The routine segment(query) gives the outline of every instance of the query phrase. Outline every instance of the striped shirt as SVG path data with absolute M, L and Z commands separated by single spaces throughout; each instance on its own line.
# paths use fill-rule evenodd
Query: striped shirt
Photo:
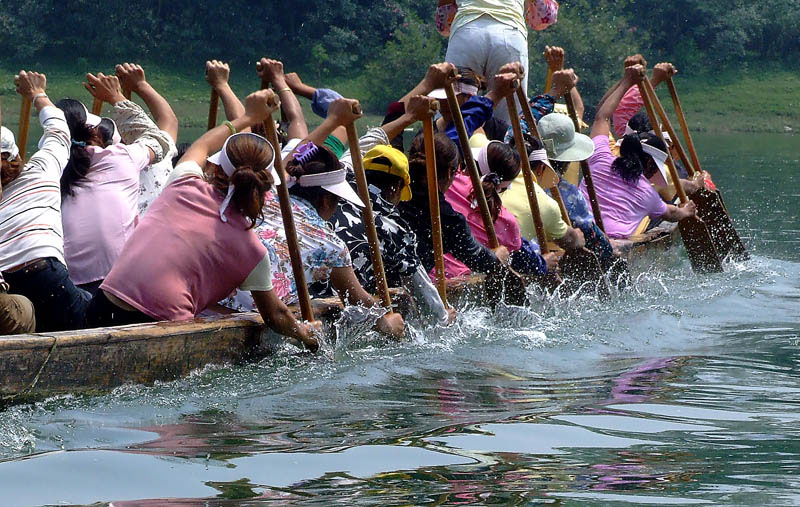
M 45 132 L 39 144 L 40 148 L 25 165 L 19 176 L 12 182 L 3 188 L 3 194 L 0 200 L 0 272 L 38 258 L 53 257 L 65 264 L 61 212 L 60 178 L 70 156 L 70 134 L 63 112 L 51 105 L 40 110 L 39 119 Z

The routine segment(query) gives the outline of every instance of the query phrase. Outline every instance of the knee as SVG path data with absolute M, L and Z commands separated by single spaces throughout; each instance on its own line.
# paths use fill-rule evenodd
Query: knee
M 35 331 L 35 317 L 33 303 L 22 295 L 0 294 L 0 335 L 31 333 Z

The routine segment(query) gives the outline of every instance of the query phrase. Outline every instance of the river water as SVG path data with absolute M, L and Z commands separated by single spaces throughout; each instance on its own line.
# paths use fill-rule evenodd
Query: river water
M 800 137 L 731 135 L 719 138 L 698 135 L 698 147 L 753 255 L 752 260 L 729 266 L 723 275 L 693 275 L 681 247 L 668 268 L 639 276 L 635 289 L 611 303 L 573 301 L 526 310 L 505 309 L 494 315 L 475 307 L 465 309 L 455 329 L 420 331 L 412 342 L 399 345 L 358 341 L 328 357 L 299 357 L 283 353 L 252 366 L 206 368 L 184 380 L 152 386 L 125 386 L 101 397 L 64 396 L 0 411 L 0 504 L 11 505 L 114 503 L 118 505 L 217 505 L 278 503 L 390 505 L 394 504 L 800 504 Z

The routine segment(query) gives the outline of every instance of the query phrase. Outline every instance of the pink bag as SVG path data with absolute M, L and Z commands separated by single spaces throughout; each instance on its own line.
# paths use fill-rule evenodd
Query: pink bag
M 557 0 L 526 0 L 525 14 L 526 22 L 530 29 L 537 31 L 543 30 L 557 22 L 557 18 L 559 6 Z

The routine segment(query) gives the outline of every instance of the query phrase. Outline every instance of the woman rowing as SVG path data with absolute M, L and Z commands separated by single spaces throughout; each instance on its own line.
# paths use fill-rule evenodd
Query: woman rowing
M 274 172 L 274 153 L 267 139 L 251 133 L 237 133 L 265 120 L 272 111 L 270 103 L 275 96 L 270 90 L 263 90 L 247 96 L 244 116 L 209 131 L 192 144 L 173 171 L 161 196 L 155 201 L 126 244 L 119 258 L 89 305 L 86 320 L 89 327 L 109 326 L 160 320 L 174 321 L 191 319 L 238 288 L 249 292 L 266 325 L 281 334 L 298 339 L 313 350 L 318 346 L 312 325 L 297 322 L 292 313 L 274 292 L 272 284 L 270 255 L 252 229 L 262 217 L 265 197 L 277 178 Z M 206 180 L 202 167 L 209 162 L 210 178 Z
M 71 141 L 70 160 L 61 178 L 62 218 L 64 229 L 65 255 L 71 278 L 75 284 L 94 294 L 120 254 L 125 243 L 131 237 L 138 218 L 140 172 L 163 157 L 171 141 L 151 120 L 139 133 L 139 137 L 130 144 L 117 143 L 106 146 L 98 128 L 101 118 L 88 112 L 85 105 L 75 99 L 63 99 L 56 105 L 64 111 L 70 129 Z M 120 111 L 136 109 L 140 118 L 148 118 L 138 105 L 124 98 L 117 76 L 87 74 L 87 87 L 95 98 L 111 104 Z M 119 119 L 129 119 L 130 115 L 115 112 Z
M 556 254 L 550 253 L 543 257 L 537 245 L 521 237 L 519 225 L 515 216 L 503 206 L 501 195 L 512 186 L 513 181 L 520 173 L 520 160 L 518 152 L 509 145 L 499 141 L 492 141 L 472 149 L 481 177 L 482 188 L 489 207 L 499 243 L 511 252 L 510 258 L 512 267 L 520 273 L 542 275 L 557 268 L 558 258 Z M 452 184 L 445 193 L 445 197 L 452 207 L 466 218 L 474 237 L 483 245 L 488 245 L 488 236 L 477 203 L 475 193 L 470 176 L 464 172 L 459 172 L 455 176 Z M 448 252 L 445 256 L 445 274 L 447 278 L 462 277 L 470 274 L 470 269 Z
M 334 152 L 322 143 L 336 128 L 354 122 L 359 117 L 353 110 L 358 101 L 340 98 L 330 106 L 327 117 L 292 154 L 286 168 L 289 180 L 291 201 L 307 283 L 329 280 L 344 303 L 352 305 L 375 306 L 375 300 L 360 284 L 354 272 L 348 248 L 334 232 L 327 222 L 337 210 L 340 200 L 344 199 L 361 208 L 364 204 L 346 181 L 347 172 Z M 273 279 L 279 297 L 286 302 L 295 302 L 297 295 L 277 197 L 270 196 L 265 201 L 262 218 L 256 225 L 256 233 L 269 252 L 273 263 Z M 389 313 L 377 320 L 377 330 L 396 338 L 404 336 L 404 321 L 398 313 Z M 240 292 L 222 300 L 222 305 L 241 312 L 253 309 L 253 300 Z
M 624 93 L 631 87 L 641 82 L 644 76 L 644 68 L 638 64 L 626 67 L 624 77 L 610 90 L 605 99 L 599 105 L 591 131 L 591 135 L 595 150 L 589 161 L 604 222 L 606 234 L 611 238 L 628 239 L 644 217 L 659 218 L 676 222 L 695 214 L 696 205 L 690 200 L 684 208 L 666 204 L 647 180 L 658 172 L 662 172 L 667 155 L 664 140 L 648 133 L 635 133 L 624 135 L 620 147 L 620 156 L 615 158 L 609 146 L 610 120 Z M 584 181 L 580 187 L 585 199 L 589 200 Z

